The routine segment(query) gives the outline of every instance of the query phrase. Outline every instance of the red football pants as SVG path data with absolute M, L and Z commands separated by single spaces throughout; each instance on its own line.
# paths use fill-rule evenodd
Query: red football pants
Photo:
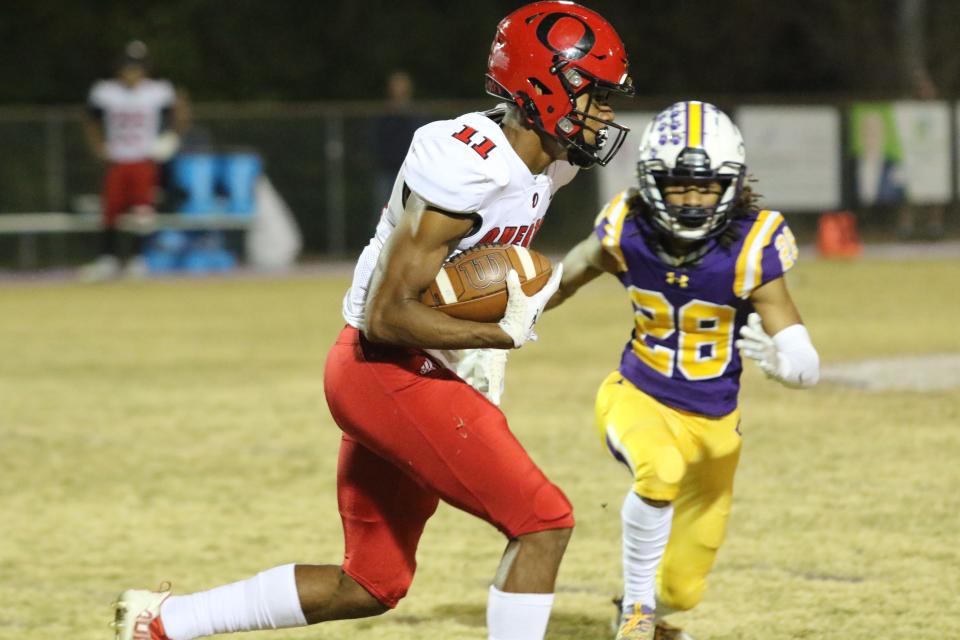
M 103 190 L 103 215 L 106 226 L 111 227 L 115 225 L 119 216 L 129 211 L 132 207 L 140 205 L 153 205 L 158 178 L 158 169 L 154 162 L 147 160 L 138 162 L 112 163 L 107 170 Z
M 545 477 L 512 434 L 501 411 L 452 372 L 435 363 L 423 351 L 370 343 L 355 328 L 345 327 L 328 355 L 325 372 L 325 394 L 333 417 L 343 431 L 338 470 L 338 499 L 345 537 L 345 557 L 342 569 L 385 605 L 393 608 L 406 593 L 416 568 L 415 552 L 426 522 L 435 511 L 439 498 L 492 524 L 510 538 L 539 531 L 573 527 L 572 507 L 562 492 Z

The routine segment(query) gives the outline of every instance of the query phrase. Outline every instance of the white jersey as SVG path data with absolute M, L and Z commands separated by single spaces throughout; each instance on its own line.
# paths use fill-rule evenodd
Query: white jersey
M 578 168 L 566 161 L 553 161 L 542 174 L 533 175 L 511 146 L 496 120 L 483 113 L 470 113 L 455 119 L 433 122 L 418 129 L 395 182 L 391 196 L 382 213 L 374 235 L 363 251 L 356 266 L 351 287 L 344 298 L 343 313 L 346 323 L 364 330 L 364 312 L 369 283 L 382 249 L 404 212 L 404 186 L 428 203 L 440 209 L 457 213 L 475 213 L 480 219 L 472 232 L 461 240 L 452 255 L 482 243 L 529 245 L 542 223 L 553 194 L 576 175 Z
M 173 106 L 175 95 L 171 82 L 147 78 L 142 80 L 131 88 L 116 80 L 103 80 L 94 84 L 90 92 L 88 103 L 93 108 L 103 112 L 104 132 L 108 158 L 115 162 L 132 162 L 147 159 L 160 131 L 162 111 Z

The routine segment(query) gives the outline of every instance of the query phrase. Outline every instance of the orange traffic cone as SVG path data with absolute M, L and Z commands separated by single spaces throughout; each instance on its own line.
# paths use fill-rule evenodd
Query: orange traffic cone
M 817 244 L 818 251 L 821 256 L 831 258 L 850 258 L 858 256 L 862 253 L 863 247 L 859 239 L 856 226 L 856 219 L 853 213 L 849 211 L 823 213 L 819 218 Z

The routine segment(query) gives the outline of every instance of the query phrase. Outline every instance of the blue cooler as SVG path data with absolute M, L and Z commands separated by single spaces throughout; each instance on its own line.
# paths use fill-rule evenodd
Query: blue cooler
M 185 194 L 185 200 L 179 207 L 179 211 L 185 214 L 207 214 L 216 212 L 215 185 L 215 174 L 216 164 L 214 155 L 206 153 L 190 153 L 177 156 L 172 162 L 172 172 L 174 185 Z
M 227 213 L 239 215 L 251 215 L 255 213 L 255 188 L 257 180 L 262 171 L 262 161 L 259 155 L 252 153 L 236 153 L 225 155 L 220 158 L 219 175 L 219 183 L 227 198 L 226 209 Z

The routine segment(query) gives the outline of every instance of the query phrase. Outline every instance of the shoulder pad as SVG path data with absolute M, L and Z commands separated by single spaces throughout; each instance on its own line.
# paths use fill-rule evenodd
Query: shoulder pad
M 173 85 L 169 80 L 163 79 L 151 79 L 153 89 L 162 97 L 166 100 L 171 101 L 175 98 L 175 91 Z
M 616 259 L 619 271 L 627 271 L 627 265 L 620 246 L 621 238 L 625 221 L 629 212 L 628 202 L 635 193 L 631 188 L 619 193 L 605 205 L 598 215 L 595 221 L 595 232 L 601 243 L 602 247 Z
M 796 241 L 784 218 L 778 211 L 763 210 L 758 212 L 752 222 L 745 225 L 745 234 L 736 262 L 736 271 L 733 286 L 734 294 L 746 300 L 754 289 L 767 282 L 783 276 L 795 264 L 798 254 Z
M 416 131 L 404 164 L 404 178 L 409 188 L 427 202 L 445 210 L 465 213 L 478 211 L 509 183 L 510 174 L 506 155 L 498 153 L 497 144 L 462 121 L 453 120 L 431 123 Z

